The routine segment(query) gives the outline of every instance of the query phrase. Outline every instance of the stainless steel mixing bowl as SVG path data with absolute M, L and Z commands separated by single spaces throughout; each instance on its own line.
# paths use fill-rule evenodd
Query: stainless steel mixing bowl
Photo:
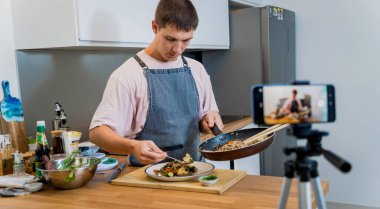
M 98 165 L 101 161 L 100 159 L 87 157 L 77 157 L 72 165 L 77 166 L 81 166 L 73 170 L 48 170 L 40 169 L 43 178 L 57 189 L 74 189 L 79 188 L 85 185 L 92 179 L 94 175 Z M 53 160 L 54 165 L 57 167 L 62 164 L 65 159 Z M 72 181 L 68 181 L 66 177 L 72 172 L 75 177 Z

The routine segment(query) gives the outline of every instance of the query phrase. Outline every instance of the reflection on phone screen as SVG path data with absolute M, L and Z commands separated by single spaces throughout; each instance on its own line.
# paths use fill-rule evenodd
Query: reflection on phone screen
M 264 86 L 263 90 L 264 122 L 267 124 L 292 123 L 309 123 L 328 122 L 328 97 L 327 86 L 323 85 L 298 85 L 296 86 Z

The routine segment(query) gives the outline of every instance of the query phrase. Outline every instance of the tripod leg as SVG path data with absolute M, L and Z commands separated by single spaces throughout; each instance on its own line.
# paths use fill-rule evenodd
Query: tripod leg
M 285 175 L 283 179 L 283 181 L 282 188 L 280 198 L 278 205 L 278 209 L 286 209 L 286 206 L 290 190 L 291 184 L 291 182 L 294 177 L 295 170 L 295 166 L 294 161 L 290 160 L 289 160 L 284 163 Z
M 291 185 L 292 178 L 290 178 L 284 177 L 283 180 L 282 188 L 281 192 L 280 199 L 278 206 L 278 209 L 286 209 L 286 206 L 288 198 Z
M 314 177 L 316 178 L 312 178 L 311 180 L 313 184 L 314 194 L 317 201 L 318 207 L 318 209 L 327 209 L 323 196 L 322 188 L 321 186 L 321 182 L 319 178 L 320 177 Z
M 299 205 L 299 209 L 311 209 L 311 199 L 310 184 L 308 181 L 304 182 L 300 181 L 298 185 L 298 195 Z

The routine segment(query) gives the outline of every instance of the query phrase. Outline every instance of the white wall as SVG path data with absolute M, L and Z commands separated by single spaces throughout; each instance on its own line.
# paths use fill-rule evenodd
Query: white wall
M 335 169 L 323 157 L 319 158 L 320 165 L 319 169 L 321 177 L 330 181 L 330 191 L 327 197 L 327 201 L 338 202 L 380 207 L 380 142 L 379 138 L 380 134 L 379 120 L 380 112 L 380 18 L 380 1 L 375 0 L 267 0 L 266 4 L 281 7 L 295 11 L 296 15 L 296 79 L 307 79 L 317 83 L 324 82 L 336 84 L 337 119 L 336 123 L 315 126 L 315 128 L 329 131 L 330 135 L 323 140 L 324 148 L 331 150 L 350 161 L 354 169 L 348 174 L 343 174 Z
M 16 55 L 14 42 L 13 29 L 11 15 L 11 9 L 10 0 L 0 0 L 0 60 L 0 82 L 3 80 L 9 80 L 10 84 L 10 89 L 12 96 L 20 97 L 18 75 L 16 65 Z M 0 93 L 0 100 L 2 100 L 4 94 Z

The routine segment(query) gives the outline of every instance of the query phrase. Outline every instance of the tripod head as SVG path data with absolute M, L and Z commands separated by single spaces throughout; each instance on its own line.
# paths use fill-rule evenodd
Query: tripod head
M 322 148 L 322 137 L 327 136 L 328 132 L 316 130 L 311 129 L 311 124 L 304 123 L 306 124 L 299 124 L 293 125 L 293 135 L 297 137 L 297 139 L 307 139 L 307 143 L 305 147 L 288 148 L 284 148 L 284 154 L 289 155 L 292 153 L 296 153 L 297 157 L 297 160 L 301 160 L 313 156 L 318 156 L 322 154 L 328 161 L 338 169 L 343 172 L 348 173 L 351 169 L 351 164 L 345 160 L 334 153 L 328 150 Z

